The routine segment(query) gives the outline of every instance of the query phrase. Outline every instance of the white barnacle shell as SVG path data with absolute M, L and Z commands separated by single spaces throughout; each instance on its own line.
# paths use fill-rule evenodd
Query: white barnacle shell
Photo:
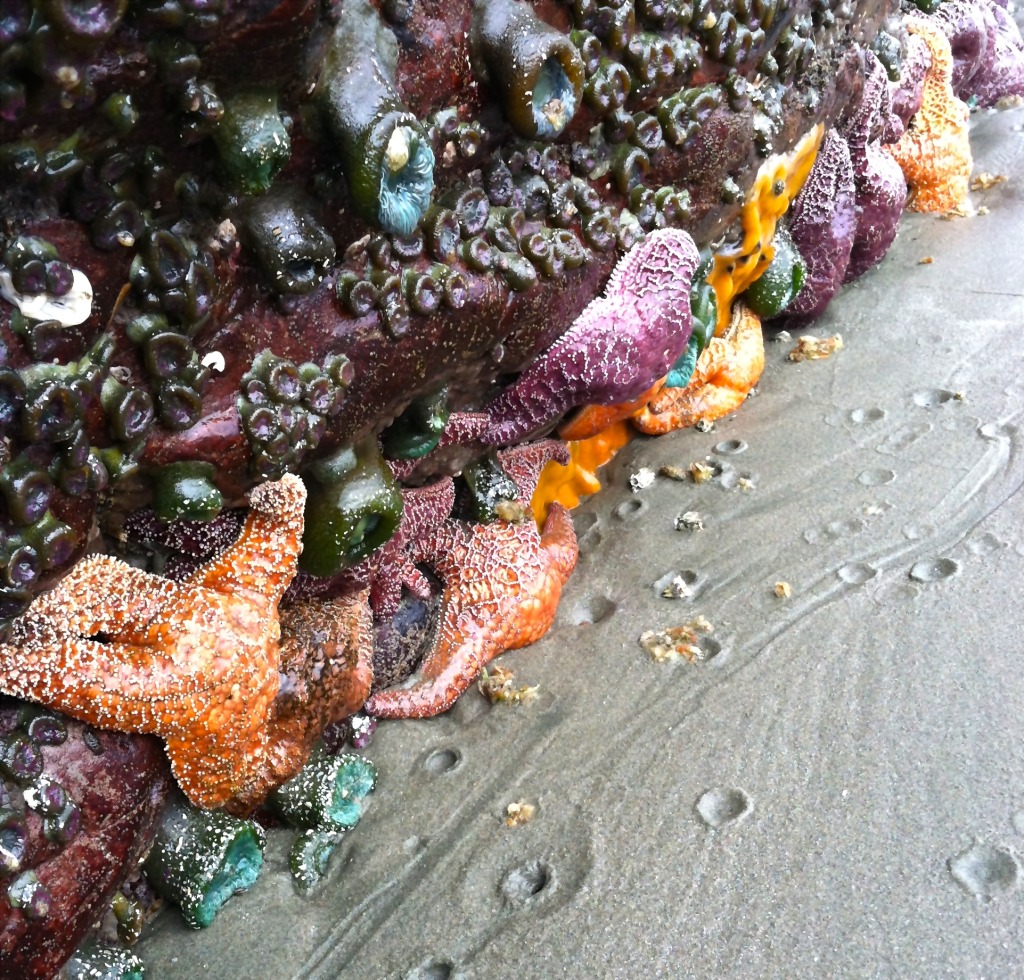
M 73 282 L 70 290 L 64 296 L 55 296 L 46 292 L 33 295 L 22 294 L 14 288 L 10 273 L 7 269 L 0 269 L 0 295 L 14 306 L 28 319 L 38 321 L 56 321 L 62 326 L 67 327 L 82 324 L 92 313 L 93 289 L 87 276 L 79 270 L 73 270 Z

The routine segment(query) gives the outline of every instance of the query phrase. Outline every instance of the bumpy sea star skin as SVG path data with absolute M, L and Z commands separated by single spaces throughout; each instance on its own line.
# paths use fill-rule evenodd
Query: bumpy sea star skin
M 803 287 L 786 309 L 786 316 L 808 318 L 820 315 L 841 286 L 848 265 L 857 227 L 854 177 L 849 148 L 840 135 L 833 129 L 826 134 L 811 172 L 792 208 L 789 225 L 792 240 L 806 262 L 806 277 Z
M 971 82 L 973 94 L 981 106 L 994 105 L 998 100 L 1008 96 L 1024 96 L 1024 40 L 1014 19 L 1002 4 L 990 0 L 988 7 L 996 26 L 993 56 L 987 64 L 981 66 Z
M 950 43 L 953 60 L 952 87 L 957 97 L 966 100 L 973 97 L 981 107 L 993 106 L 1000 98 L 1013 95 L 1024 95 L 1024 42 L 1013 19 L 1001 5 L 991 0 L 945 0 L 931 18 L 942 29 Z
M 667 388 L 654 398 L 649 406 L 633 419 L 633 423 L 642 433 L 658 435 L 695 425 L 699 420 L 713 421 L 738 409 L 759 379 L 764 367 L 764 347 L 759 318 L 741 303 L 737 302 L 733 306 L 732 319 L 725 335 L 714 338 L 698 359 L 692 378 L 686 388 Z
M 430 598 L 432 590 L 424 575 L 416 566 L 412 556 L 420 539 L 431 535 L 451 513 L 455 500 L 454 481 L 445 477 L 428 486 L 417 488 L 402 488 L 403 516 L 396 532 L 382 548 L 367 559 L 370 566 L 370 602 L 377 619 L 388 619 L 397 612 L 401 599 L 403 584 L 415 596 L 424 600 Z
M 922 18 L 912 17 L 905 21 L 909 30 L 924 40 L 931 56 L 931 64 L 924 81 L 921 107 L 901 139 L 887 148 L 899 164 L 911 189 L 908 209 L 932 212 L 947 212 L 961 206 L 967 199 L 972 160 L 968 137 L 968 108 L 955 95 L 951 86 L 952 58 L 948 40 L 935 24 Z
M 881 148 L 882 144 L 892 142 L 902 136 L 903 124 L 892 111 L 889 84 L 884 68 L 873 52 L 863 51 L 865 75 L 861 97 L 840 131 L 847 144 L 854 173 L 856 220 L 856 230 L 849 261 L 844 277 L 844 283 L 853 280 L 881 261 L 895 238 L 907 195 L 902 171 L 891 156 Z
M 267 747 L 256 777 L 248 782 L 244 794 L 236 795 L 225 807 L 230 812 L 243 817 L 261 804 L 269 791 L 296 775 L 309 758 L 311 750 L 327 725 L 345 719 L 360 709 L 370 693 L 373 679 L 373 629 L 367 589 L 354 595 L 330 600 L 298 603 L 280 611 L 280 685 L 267 722 Z
M 215 808 L 247 792 L 260 773 L 268 746 L 267 722 L 278 690 L 279 638 L 278 602 L 296 571 L 303 524 L 304 485 L 292 475 L 252 490 L 249 515 L 237 542 L 179 584 L 147 573 L 105 555 L 81 561 L 55 590 L 36 599 L 12 629 L 12 642 L 0 646 L 0 691 L 44 703 L 101 728 L 157 734 L 164 739 L 172 770 L 183 791 L 199 806 Z
M 587 306 L 572 327 L 487 406 L 495 424 L 485 440 L 496 445 L 513 443 L 539 431 L 576 405 L 591 403 L 604 404 L 634 400 L 667 372 L 686 346 L 691 332 L 690 295 L 691 280 L 700 258 L 690 235 L 675 229 L 654 230 L 616 265 L 603 295 Z
M 900 79 L 896 82 L 890 82 L 892 97 L 893 112 L 899 117 L 905 127 L 921 107 L 924 80 L 931 63 L 931 57 L 926 44 L 921 38 L 911 34 L 907 37 L 904 56 L 900 68 Z
M 445 712 L 471 684 L 484 666 L 504 651 L 523 647 L 540 638 L 553 622 L 562 587 L 575 566 L 578 551 L 571 519 L 564 506 L 553 504 L 542 532 L 529 517 L 518 524 L 499 519 L 489 524 L 472 525 L 448 519 L 429 540 L 420 541 L 417 558 L 429 564 L 445 583 L 435 641 L 420 665 L 416 682 L 409 688 L 384 690 L 370 697 L 365 711 L 381 718 L 426 718 Z M 519 457 L 503 453 L 502 463 L 522 491 L 518 502 L 527 510 L 537 475 L 551 450 L 525 448 Z

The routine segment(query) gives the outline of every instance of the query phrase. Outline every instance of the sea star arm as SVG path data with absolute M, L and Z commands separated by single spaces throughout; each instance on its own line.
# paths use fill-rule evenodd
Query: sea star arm
M 554 503 L 541 535 L 530 522 L 519 526 L 503 524 L 484 525 L 475 531 L 450 523 L 434 556 L 447 583 L 436 641 L 419 667 L 417 683 L 410 687 L 379 692 L 367 702 L 366 711 L 379 717 L 431 717 L 446 711 L 476 678 L 482 668 L 501 653 L 528 645 L 543 636 L 553 621 L 562 586 L 574 567 L 578 553 L 571 518 L 563 506 Z M 461 562 L 451 559 L 451 554 L 468 548 Z
M 702 419 L 713 421 L 739 408 L 759 379 L 764 367 L 764 348 L 759 319 L 750 311 L 737 303 L 729 331 L 722 337 L 714 338 L 698 360 L 692 379 L 686 388 L 664 389 L 643 412 L 634 418 L 634 424 L 644 433 L 654 435 L 692 426 Z
M 296 775 L 306 762 L 315 743 L 327 725 L 358 712 L 369 696 L 372 683 L 373 632 L 368 589 L 356 594 L 327 601 L 299 602 L 281 612 L 280 675 L 281 681 L 266 731 L 266 750 L 243 791 L 237 792 L 227 808 L 233 814 L 246 815 L 262 803 L 270 790 Z
M 237 541 L 213 560 L 184 580 L 189 585 L 211 588 L 223 592 L 228 591 L 263 595 L 275 603 L 296 575 L 303 525 L 303 510 L 306 495 L 303 483 L 296 475 L 286 475 L 277 482 L 261 484 L 250 493 L 250 510 Z
M 365 706 L 368 713 L 381 718 L 427 718 L 445 712 L 472 683 L 483 666 L 509 646 L 501 646 L 501 638 L 510 631 L 510 624 L 497 609 L 484 610 L 479 607 L 459 609 L 450 601 L 445 608 L 435 643 L 420 665 L 416 682 L 412 687 L 381 691 L 373 695 Z
M 185 673 L 168 658 L 155 655 L 148 649 L 125 643 L 106 643 L 31 624 L 16 635 L 16 643 L 0 644 L 0 690 L 10 695 L 41 702 L 98 727 L 147 733 L 159 732 L 175 714 L 181 699 L 191 697 L 205 686 L 197 673 Z
M 55 589 L 35 600 L 25 615 L 26 622 L 59 624 L 61 630 L 86 637 L 102 634 L 131 642 L 136 641 L 141 631 L 178 597 L 179 589 L 175 583 L 135 568 L 112 556 L 96 555 L 79 562 Z
M 494 445 L 508 445 L 540 431 L 575 406 L 588 403 L 609 404 L 635 399 L 666 373 L 686 347 L 692 328 L 690 297 L 692 278 L 700 259 L 696 246 L 687 233 L 674 229 L 663 229 L 649 234 L 618 263 L 609 280 L 605 295 L 594 300 L 584 309 L 571 327 L 486 407 L 495 423 L 483 440 Z
M 566 508 L 558 502 L 552 502 L 541 535 L 541 546 L 547 554 L 555 573 L 563 585 L 574 569 L 578 558 L 578 544 L 571 516 Z

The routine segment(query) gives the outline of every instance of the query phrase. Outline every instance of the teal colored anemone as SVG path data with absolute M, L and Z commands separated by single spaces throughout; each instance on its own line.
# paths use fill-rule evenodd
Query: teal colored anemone
M 382 229 L 400 236 L 408 236 L 414 231 L 429 206 L 434 186 L 433 170 L 434 156 L 432 149 L 417 130 L 408 125 L 398 125 L 393 130 L 383 156 L 380 177 L 378 223 Z
M 543 138 L 553 138 L 559 135 L 574 115 L 578 105 L 578 94 L 557 57 L 551 56 L 544 63 L 534 86 L 532 102 L 534 120 L 538 137 Z
M 234 893 L 246 890 L 254 884 L 262 868 L 265 834 L 261 827 L 252 821 L 236 819 L 220 811 L 201 810 L 181 798 L 174 798 L 166 808 L 152 848 L 144 864 L 148 879 L 158 893 L 178 906 L 187 924 L 195 929 L 208 927 L 222 906 Z
M 410 235 L 426 213 L 433 190 L 434 155 L 422 125 L 403 103 L 394 84 L 399 53 L 393 33 L 384 25 L 377 10 L 366 0 L 349 0 L 342 7 L 334 33 L 328 41 L 316 96 L 325 125 L 337 151 L 355 207 L 364 219 L 384 231 L 400 236 Z
M 701 339 L 696 335 L 692 335 L 684 352 L 673 365 L 666 378 L 665 388 L 685 388 L 691 379 L 700 353 L 702 349 Z
M 475 6 L 471 34 L 471 49 L 475 71 L 494 87 L 503 105 L 506 117 L 522 136 L 532 139 L 554 139 L 563 131 L 575 113 L 583 93 L 585 70 L 581 55 L 569 37 L 539 18 L 530 5 L 512 0 L 480 0 Z

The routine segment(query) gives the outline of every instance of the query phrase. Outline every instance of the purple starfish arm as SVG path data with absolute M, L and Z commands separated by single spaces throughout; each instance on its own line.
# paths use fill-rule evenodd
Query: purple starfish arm
M 432 534 L 450 516 L 455 500 L 455 488 L 451 478 L 445 477 L 427 486 L 415 488 L 402 488 L 403 514 L 396 532 L 380 549 L 365 560 L 369 567 L 370 601 L 376 619 L 389 619 L 397 612 L 401 601 L 403 585 L 419 598 L 426 599 L 431 595 L 430 584 L 416 566 L 413 558 L 419 539 Z
M 663 229 L 652 232 L 619 261 L 609 280 L 604 295 L 590 302 L 567 332 L 533 362 L 514 382 L 486 406 L 494 424 L 483 440 L 492 445 L 508 445 L 542 431 L 570 409 L 581 404 L 608 404 L 636 399 L 670 369 L 685 349 L 691 333 L 690 291 L 692 277 L 700 259 L 690 235 L 678 229 Z
M 480 441 L 491 425 L 490 415 L 483 412 L 452 412 L 447 422 L 436 447 L 422 457 L 408 460 L 387 460 L 397 480 L 405 480 L 422 464 L 427 463 L 441 455 L 446 450 L 454 446 L 468 446 Z
M 922 102 L 924 78 L 931 64 L 931 56 L 923 39 L 917 35 L 910 35 L 906 42 L 906 52 L 902 61 L 899 81 L 891 84 L 893 112 L 900 118 L 905 128 L 921 106 Z
M 123 531 L 126 538 L 165 548 L 172 552 L 198 559 L 195 563 L 195 567 L 220 554 L 237 540 L 245 519 L 245 509 L 224 510 L 211 521 L 181 519 L 168 522 L 157 517 L 152 510 L 144 509 L 132 513 L 124 520 Z
M 965 99 L 974 91 L 970 81 L 991 56 L 997 28 L 986 3 L 973 0 L 944 0 L 930 19 L 938 25 L 949 41 L 953 58 L 952 81 L 953 90 L 958 98 Z
M 850 151 L 844 139 L 833 129 L 826 134 L 812 169 L 790 212 L 789 230 L 793 241 L 806 263 L 806 275 L 803 287 L 786 310 L 786 317 L 812 318 L 821 314 L 839 289 L 849 262 L 857 227 L 854 177 Z
M 1004 97 L 1024 96 L 1024 43 L 1015 20 L 1002 5 L 992 0 L 978 0 L 978 6 L 985 8 L 991 30 L 987 55 L 967 84 L 967 88 L 962 98 L 974 97 L 980 106 L 988 108 Z
M 861 52 L 864 65 L 864 81 L 860 98 L 840 131 L 847 144 L 853 169 L 855 190 L 856 231 L 843 282 L 852 281 L 881 261 L 895 238 L 907 195 L 906 183 L 902 171 L 894 158 L 880 147 L 890 133 L 902 129 L 902 124 L 893 113 L 888 79 L 883 66 L 873 53 L 865 50 Z
M 515 483 L 520 492 L 519 500 L 528 505 L 534 493 L 542 471 L 549 461 L 553 460 L 566 466 L 570 461 L 570 453 L 565 443 L 555 439 L 546 439 L 537 442 L 509 448 L 498 452 L 499 462 L 506 473 Z

